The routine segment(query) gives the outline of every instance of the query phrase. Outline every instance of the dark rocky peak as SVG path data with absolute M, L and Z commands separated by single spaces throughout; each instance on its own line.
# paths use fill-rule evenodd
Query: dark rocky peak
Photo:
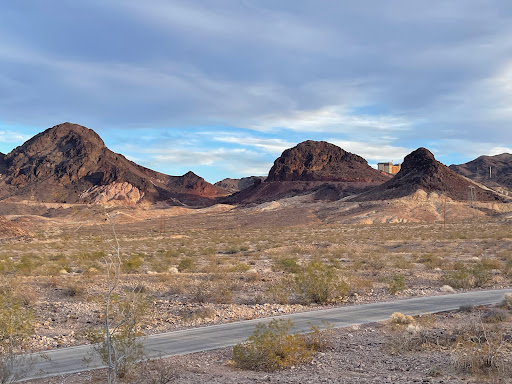
M 402 175 L 412 173 L 418 174 L 422 174 L 431 172 L 435 172 L 442 164 L 436 160 L 433 154 L 426 148 L 420 147 L 405 157 L 400 171 L 399 171 Z
M 309 140 L 299 144 L 292 148 L 285 150 L 280 157 L 276 159 L 273 166 L 270 171 L 266 181 L 357 181 L 361 180 L 376 181 L 384 181 L 389 179 L 376 170 L 370 167 L 365 159 L 355 154 L 348 152 L 333 144 L 323 141 L 315 141 Z
M 104 142 L 97 133 L 92 130 L 77 124 L 67 122 L 55 126 L 40 133 L 29 140 L 9 154 L 12 157 L 22 153 L 25 157 L 42 156 L 46 156 L 57 151 L 63 154 L 63 156 L 69 157 L 85 155 L 106 149 Z
M 491 191 L 486 190 L 480 187 L 469 180 L 463 177 L 435 159 L 434 155 L 428 150 L 424 148 L 419 148 L 406 156 L 402 165 L 401 169 L 392 179 L 368 192 L 362 194 L 354 200 L 381 200 L 398 198 L 414 194 L 417 190 L 422 190 L 428 193 L 434 192 L 440 195 L 445 195 L 454 200 L 465 201 L 469 199 L 470 187 L 474 190 L 476 200 L 481 201 L 495 201 L 499 200 L 499 196 Z

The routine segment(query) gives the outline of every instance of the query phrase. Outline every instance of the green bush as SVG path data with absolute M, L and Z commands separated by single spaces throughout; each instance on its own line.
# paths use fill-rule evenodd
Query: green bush
M 299 272 L 300 268 L 300 267 L 295 258 L 282 258 L 274 260 L 273 268 L 274 270 L 283 271 L 291 273 L 295 273 Z
M 144 262 L 144 258 L 142 256 L 138 255 L 131 255 L 130 258 L 123 260 L 122 267 L 123 271 L 127 273 L 133 273 L 137 272 Z
M 491 271 L 481 264 L 477 264 L 470 267 L 465 266 L 459 263 L 456 263 L 453 271 L 447 272 L 440 278 L 444 283 L 449 285 L 454 288 L 463 288 L 463 289 L 486 286 L 493 278 Z
M 244 342 L 236 345 L 233 349 L 233 360 L 236 366 L 243 369 L 267 371 L 274 371 L 280 369 L 307 362 L 312 358 L 313 350 L 307 347 L 304 337 L 301 335 L 289 333 L 294 324 L 289 321 L 279 320 L 273 320 L 267 325 L 259 323 L 251 336 Z
M 395 274 L 389 279 L 388 284 L 388 291 L 392 294 L 394 295 L 401 291 L 405 289 L 405 279 L 403 275 Z
M 325 303 L 345 296 L 348 292 L 348 286 L 337 274 L 334 268 L 320 261 L 311 261 L 300 270 L 294 277 L 293 283 L 296 299 L 300 303 L 304 304 L 319 303 Z
M 185 257 L 179 262 L 178 267 L 177 266 L 179 272 L 183 272 L 185 271 L 194 269 L 195 265 L 195 264 L 194 260 L 190 257 Z

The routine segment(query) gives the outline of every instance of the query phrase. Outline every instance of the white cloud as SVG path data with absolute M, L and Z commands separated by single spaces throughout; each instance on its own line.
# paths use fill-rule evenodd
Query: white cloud
M 248 136 L 215 136 L 213 140 L 221 142 L 237 144 L 245 146 L 249 146 L 256 147 L 265 151 L 271 154 L 281 154 L 285 150 L 289 148 L 294 146 L 295 144 L 285 140 L 281 139 L 271 139 L 259 138 Z
M 467 158 L 467 161 L 472 160 L 482 155 L 492 156 L 504 153 L 512 153 L 512 147 L 497 145 L 495 143 L 483 142 L 476 142 L 469 140 L 453 139 L 451 140 L 444 140 L 441 142 L 436 143 L 432 146 L 432 150 L 436 156 L 442 157 L 452 154 L 461 154 Z
M 402 162 L 403 158 L 412 151 L 411 149 L 398 146 L 394 146 L 388 143 L 382 142 L 363 142 L 332 139 L 329 142 L 339 146 L 345 150 L 361 156 L 367 160 L 370 160 L 374 162 L 387 162 L 391 161 L 396 162 Z
M 413 123 L 400 117 L 389 115 L 357 115 L 348 113 L 344 107 L 338 106 L 331 106 L 313 110 L 295 111 L 289 114 L 279 115 L 271 115 L 262 118 L 260 123 L 250 126 L 251 129 L 265 131 L 269 131 L 276 128 L 283 128 L 295 131 L 328 132 L 351 132 L 363 129 L 367 130 L 384 131 L 400 131 L 409 129 Z
M 5 143 L 20 143 L 20 144 L 26 141 L 30 138 L 30 136 L 16 132 L 12 131 L 0 130 L 0 142 Z

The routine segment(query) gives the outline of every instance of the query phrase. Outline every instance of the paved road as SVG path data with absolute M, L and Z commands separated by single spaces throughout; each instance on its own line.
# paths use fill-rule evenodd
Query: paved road
M 148 358 L 157 358 L 191 353 L 221 348 L 234 345 L 244 340 L 251 335 L 256 324 L 260 322 L 268 322 L 274 318 L 289 319 L 295 324 L 293 331 L 298 332 L 307 332 L 310 328 L 311 323 L 322 329 L 325 321 L 336 328 L 346 327 L 354 325 L 374 322 L 388 319 L 393 312 L 400 312 L 410 315 L 424 314 L 456 309 L 463 305 L 481 305 L 497 303 L 503 298 L 504 293 L 512 293 L 512 289 L 503 289 L 453 294 L 428 297 L 423 297 L 385 302 L 348 306 L 277 316 L 270 318 L 249 320 L 164 333 L 149 336 L 144 341 L 145 352 Z M 97 358 L 90 363 L 88 367 L 84 366 L 83 358 L 91 352 L 91 346 L 79 346 L 50 351 L 46 355 L 49 360 L 38 357 L 30 378 L 37 377 L 48 377 L 79 372 L 104 366 Z

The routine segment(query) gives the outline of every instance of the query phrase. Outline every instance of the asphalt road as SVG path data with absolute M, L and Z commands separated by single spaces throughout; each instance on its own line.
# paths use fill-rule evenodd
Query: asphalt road
M 415 315 L 439 312 L 456 309 L 463 305 L 483 305 L 496 303 L 500 301 L 505 293 L 512 293 L 512 289 L 504 289 L 461 293 L 427 297 L 420 297 L 408 299 L 340 307 L 244 321 L 202 327 L 152 335 L 143 340 L 146 356 L 151 359 L 217 349 L 234 345 L 244 340 L 251 335 L 257 323 L 262 322 L 266 323 L 273 319 L 290 319 L 295 325 L 293 331 L 298 332 L 308 332 L 311 323 L 323 330 L 326 321 L 335 328 L 339 328 L 380 321 L 388 319 L 393 312 L 399 312 L 409 315 Z M 35 363 L 30 374 L 26 379 L 38 377 L 48 377 L 85 371 L 104 366 L 91 350 L 91 346 L 79 346 L 49 351 L 44 358 L 34 354 Z M 94 357 L 88 365 L 84 365 L 84 357 L 89 355 Z

